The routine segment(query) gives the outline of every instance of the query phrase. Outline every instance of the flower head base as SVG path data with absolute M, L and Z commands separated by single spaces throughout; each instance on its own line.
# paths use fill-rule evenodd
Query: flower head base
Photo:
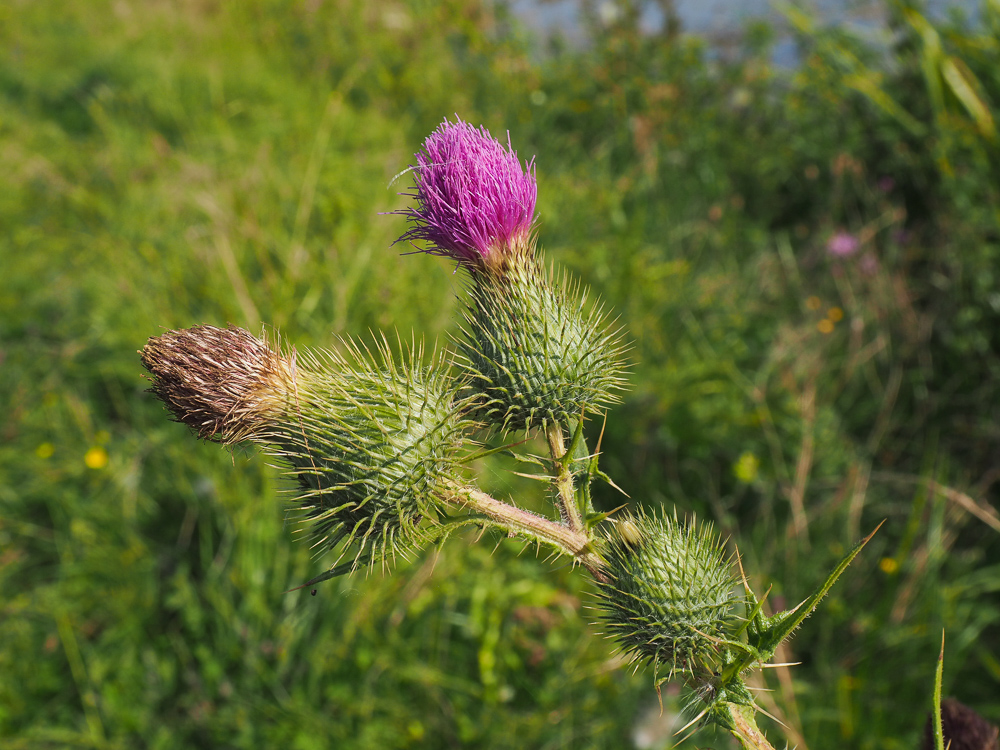
M 609 581 L 599 587 L 599 604 L 611 634 L 632 658 L 652 661 L 657 672 L 665 668 L 669 676 L 678 673 L 697 684 L 714 673 L 723 661 L 721 644 L 736 621 L 733 613 L 735 580 L 722 542 L 709 526 L 680 521 L 658 514 L 625 515 L 616 523 L 602 551 Z
M 485 127 L 477 128 L 457 118 L 454 124 L 445 120 L 426 140 L 422 150 L 416 154 L 418 165 L 414 168 L 415 192 L 408 194 L 416 199 L 418 206 L 397 212 L 408 217 L 413 225 L 398 241 L 422 240 L 430 244 L 426 252 L 447 256 L 469 267 L 501 267 L 508 256 L 530 247 L 537 191 L 533 160 L 522 166 L 510 144 L 505 147 L 492 137 Z
M 585 291 L 567 275 L 545 270 L 534 256 L 517 256 L 498 273 L 479 273 L 469 288 L 464 335 L 460 341 L 461 365 L 467 374 L 480 419 L 506 432 L 566 423 L 619 401 L 617 393 L 625 387 L 624 347 L 621 332 L 608 324 L 607 317 L 599 305 L 588 306 Z

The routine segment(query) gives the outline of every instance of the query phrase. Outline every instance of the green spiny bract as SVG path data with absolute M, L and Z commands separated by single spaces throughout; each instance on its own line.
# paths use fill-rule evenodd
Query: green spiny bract
M 460 343 L 463 362 L 482 420 L 506 430 L 520 430 L 578 419 L 583 413 L 617 401 L 616 391 L 624 387 L 621 334 L 607 330 L 607 321 L 600 309 L 587 310 L 585 295 L 566 275 L 558 278 L 543 269 L 531 247 L 511 255 L 502 267 L 483 269 L 471 275 L 464 338 Z
M 298 357 L 298 379 L 296 390 L 288 395 L 286 414 L 271 424 L 266 437 L 273 453 L 287 463 L 301 490 L 293 500 L 310 526 L 316 545 L 327 548 L 355 544 L 357 556 L 384 563 L 398 552 L 404 553 L 421 542 L 420 521 L 436 514 L 438 492 L 452 477 L 467 422 L 444 363 L 437 357 L 429 369 L 419 365 L 419 351 L 412 362 L 396 362 L 384 346 L 375 357 L 348 343 L 352 362 L 331 351 Z
M 658 515 L 639 514 L 622 518 L 615 523 L 601 549 L 607 581 L 599 583 L 599 599 L 604 621 L 622 648 L 634 658 L 651 661 L 658 676 L 662 668 L 669 670 L 661 682 L 676 675 L 684 676 L 695 690 L 710 688 L 712 677 L 725 658 L 724 641 L 737 624 L 733 611 L 736 581 L 720 540 L 709 525 L 683 522 Z
M 321 550 L 342 546 L 342 557 L 353 546 L 356 564 L 386 562 L 421 543 L 420 521 L 436 511 L 436 496 L 452 476 L 465 425 L 464 408 L 440 355 L 424 368 L 420 349 L 396 360 L 384 342 L 373 352 L 346 341 L 347 357 L 335 352 L 286 353 L 241 329 L 200 326 L 151 338 L 142 351 L 142 362 L 154 377 L 153 389 L 178 420 L 194 428 L 200 436 L 228 444 L 248 441 L 263 445 L 299 487 L 294 503 Z

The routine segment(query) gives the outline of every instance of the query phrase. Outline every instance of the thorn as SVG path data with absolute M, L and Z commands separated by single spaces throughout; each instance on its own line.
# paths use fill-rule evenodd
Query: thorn
M 739 568 L 740 574 L 744 587 L 747 592 L 752 593 L 749 584 L 742 562 L 741 555 L 737 546 L 735 553 L 736 560 Z
M 683 732 L 699 721 L 704 717 L 708 710 L 707 708 L 703 710 L 690 721 L 685 725 L 679 729 L 674 733 L 674 736 L 680 735 Z M 661 703 L 661 711 L 662 709 L 662 701 Z M 684 740 L 679 741 L 683 742 Z
M 771 719 L 784 728 L 788 729 L 787 725 L 775 716 L 762 708 L 758 706 L 754 706 L 755 710 L 756 710 L 762 713 L 766 716 Z
M 595 449 L 595 455 L 600 455 L 602 443 L 606 425 L 607 419 L 607 412 L 605 411 L 603 415 L 602 427 L 599 435 Z
M 861 546 L 865 546 L 869 540 L 873 537 L 886 522 L 887 519 L 883 519 L 867 537 L 862 541 Z

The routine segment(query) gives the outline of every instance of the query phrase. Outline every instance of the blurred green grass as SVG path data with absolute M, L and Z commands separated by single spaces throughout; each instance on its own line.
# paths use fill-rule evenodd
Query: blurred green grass
M 455 276 L 440 260 L 399 255 L 401 173 L 424 136 L 451 113 L 509 135 L 522 156 L 538 156 L 542 245 L 550 258 L 573 269 L 620 315 L 634 342 L 633 392 L 608 416 L 604 465 L 633 498 L 709 517 L 738 545 L 750 579 L 777 604 L 795 605 L 851 543 L 885 517 L 889 522 L 792 642 L 787 659 L 804 665 L 771 675 L 761 703 L 787 723 L 789 744 L 813 748 L 912 748 L 929 706 L 940 629 L 949 631 L 944 691 L 1000 721 L 1000 546 L 995 528 L 1000 437 L 1000 205 L 997 143 L 939 73 L 956 59 L 988 113 L 1000 102 L 1000 13 L 987 4 L 977 26 L 942 26 L 939 52 L 899 8 L 889 59 L 839 30 L 798 27 L 804 62 L 788 72 L 770 65 L 770 30 L 755 26 L 733 59 L 717 59 L 698 38 L 641 35 L 635 15 L 595 29 L 589 49 L 539 48 L 500 7 L 464 2 L 72 2 L 10 2 L 0 9 L 0 260 L 0 607 L 0 735 L 4 747 L 622 747 L 642 728 L 662 743 L 678 698 L 668 692 L 661 722 L 650 674 L 626 669 L 591 622 L 586 578 L 511 541 L 458 539 L 387 576 L 355 576 L 306 592 L 283 593 L 322 569 L 285 521 L 275 474 L 259 456 L 197 442 L 145 393 L 136 350 L 163 329 L 199 324 L 272 325 L 297 346 L 332 346 L 335 336 L 393 327 L 433 339 L 453 332 Z M 530 504 L 539 499 L 492 463 L 479 469 L 484 486 Z M 858 254 L 838 261 L 824 247 L 837 230 L 859 238 Z M 690 746 L 729 745 L 710 734 Z

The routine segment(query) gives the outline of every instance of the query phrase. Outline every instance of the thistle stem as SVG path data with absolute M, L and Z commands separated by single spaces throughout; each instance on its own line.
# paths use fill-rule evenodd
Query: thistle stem
M 754 717 L 754 709 L 750 707 L 733 703 L 726 703 L 727 711 L 735 729 L 731 730 L 733 734 L 739 741 L 744 750 L 775 750 L 757 726 Z
M 573 475 L 570 468 L 570 462 L 565 460 L 567 451 L 564 439 L 562 425 L 552 422 L 547 426 L 546 433 L 551 457 L 556 468 L 555 483 L 559 500 L 558 504 L 561 515 L 572 531 L 585 534 L 585 526 L 576 500 Z
M 522 534 L 551 545 L 580 562 L 597 580 L 604 580 L 600 557 L 593 551 L 590 538 L 582 531 L 572 529 L 565 524 L 556 522 L 534 513 L 500 501 L 473 487 L 450 485 L 444 495 L 444 500 L 470 508 L 488 517 L 497 525 L 513 533 Z

